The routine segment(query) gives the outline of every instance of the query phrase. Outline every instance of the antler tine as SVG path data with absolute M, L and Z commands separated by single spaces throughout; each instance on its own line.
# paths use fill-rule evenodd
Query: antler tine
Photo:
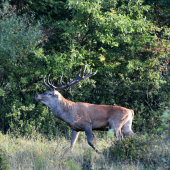
M 47 82 L 50 86 L 51 84 L 49 81 L 50 74 L 49 74 L 47 80 Z
M 82 78 L 84 78 L 84 74 L 87 66 L 86 64 L 82 74 Z
M 50 75 L 49 73 L 48 77 L 47 82 L 48 80 L 48 83 L 52 88 L 53 89 L 57 88 L 56 87 L 50 83 L 49 79 Z
M 92 68 L 91 67 L 89 75 L 90 74 L 92 73 Z
M 69 75 L 66 80 L 66 84 L 68 87 L 68 83 Z
M 96 72 L 95 71 L 92 75 L 91 72 L 92 74 L 92 67 L 90 70 L 90 73 L 83 78 L 85 79 L 94 75 L 97 73 L 97 69 Z
M 45 82 L 46 74 L 43 79 L 44 84 L 49 88 L 52 90 L 54 89 Z
M 81 68 L 79 71 L 79 72 L 76 77 L 76 78 L 71 82 L 76 81 L 80 78 L 81 78 L 80 74 L 82 70 Z M 84 72 L 84 71 L 83 70 L 83 72 Z M 83 73 L 82 72 L 82 74 L 83 74 Z
M 80 74 L 82 70 L 83 69 L 80 69 L 78 75 L 76 76 L 80 76 Z
M 61 75 L 60 81 L 60 85 L 63 86 L 62 81 L 62 77 Z

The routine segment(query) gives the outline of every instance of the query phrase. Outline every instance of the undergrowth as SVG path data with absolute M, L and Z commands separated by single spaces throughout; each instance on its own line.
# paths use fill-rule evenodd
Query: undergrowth
M 77 142 L 73 151 L 70 150 L 70 140 L 60 136 L 56 136 L 55 139 L 50 140 L 44 137 L 39 134 L 32 136 L 28 138 L 21 137 L 17 138 L 12 136 L 11 134 L 5 135 L 0 134 L 0 147 L 3 154 L 0 154 L 1 166 L 7 169 L 18 170 L 24 169 L 49 170 L 67 169 L 70 170 L 103 170 L 107 169 L 112 170 L 116 169 L 127 170 L 131 169 L 138 170 L 153 169 L 166 170 L 170 169 L 170 144 L 164 141 L 164 136 L 152 135 L 138 135 L 133 138 L 126 138 L 120 141 L 119 141 L 114 138 L 107 138 L 107 137 L 100 139 L 94 138 L 93 142 L 102 153 L 103 154 L 98 154 L 88 145 L 84 134 Z

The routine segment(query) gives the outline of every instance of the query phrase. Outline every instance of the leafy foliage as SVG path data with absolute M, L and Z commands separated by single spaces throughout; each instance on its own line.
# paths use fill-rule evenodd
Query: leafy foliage
M 164 146 L 165 149 L 167 149 L 166 145 L 162 145 L 161 143 L 161 139 L 160 139 L 155 136 L 154 136 L 143 135 L 138 137 L 132 138 L 126 138 L 126 140 L 119 141 L 115 141 L 113 145 L 109 148 L 108 148 L 110 151 L 110 156 L 117 160 L 121 159 L 122 161 L 124 160 L 145 162 L 146 163 L 146 167 L 150 164 L 154 165 L 159 166 L 158 164 L 162 162 L 166 162 L 167 166 L 169 163 L 168 159 L 169 155 L 167 152 L 164 156 L 164 152 L 161 152 L 161 150 Z M 159 142 L 159 147 L 158 145 Z
M 135 131 L 139 131 L 156 132 L 160 125 L 160 119 L 165 107 L 169 107 L 169 90 L 170 85 L 169 74 L 169 61 L 170 57 L 169 44 L 170 29 L 168 24 L 169 18 L 169 10 L 168 1 L 149 1 L 139 0 L 121 1 L 115 0 L 97 1 L 71 0 L 65 1 L 43 0 L 39 1 L 26 0 L 22 1 L 10 1 L 10 5 L 16 5 L 16 10 L 6 3 L 2 7 L 0 13 L 0 36 L 1 40 L 0 53 L 0 58 L 1 62 L 0 69 L 0 102 L 1 106 L 0 110 L 1 128 L 4 133 L 8 131 L 15 131 L 16 134 L 29 134 L 38 132 L 51 136 L 62 133 L 67 136 L 70 132 L 63 122 L 54 119 L 49 109 L 34 100 L 34 96 L 46 90 L 42 83 L 43 76 L 51 73 L 51 82 L 58 86 L 58 76 L 69 77 L 69 82 L 74 78 L 80 68 L 88 64 L 88 72 L 91 67 L 98 71 L 97 75 L 65 91 L 61 92 L 65 98 L 75 101 L 87 102 L 95 104 L 120 105 L 129 108 L 134 109 L 135 113 L 134 127 Z

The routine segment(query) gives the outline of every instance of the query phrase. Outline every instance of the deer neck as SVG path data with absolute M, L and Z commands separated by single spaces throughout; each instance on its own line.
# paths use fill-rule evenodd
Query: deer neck
M 67 118 L 69 114 L 69 117 L 74 115 L 75 111 L 75 103 L 71 101 L 66 100 L 61 94 L 59 97 L 58 95 L 58 101 L 57 99 L 53 108 L 51 108 L 52 111 L 54 116 L 58 118 L 63 120 L 64 119 L 65 121 L 65 115 L 67 115 Z

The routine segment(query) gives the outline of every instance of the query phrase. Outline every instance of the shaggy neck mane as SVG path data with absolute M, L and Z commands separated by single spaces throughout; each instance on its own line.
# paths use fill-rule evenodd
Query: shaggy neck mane
M 66 99 L 61 95 L 59 97 L 59 106 L 61 109 L 63 111 L 67 113 L 70 113 L 74 111 L 75 106 L 75 102 L 70 101 Z

